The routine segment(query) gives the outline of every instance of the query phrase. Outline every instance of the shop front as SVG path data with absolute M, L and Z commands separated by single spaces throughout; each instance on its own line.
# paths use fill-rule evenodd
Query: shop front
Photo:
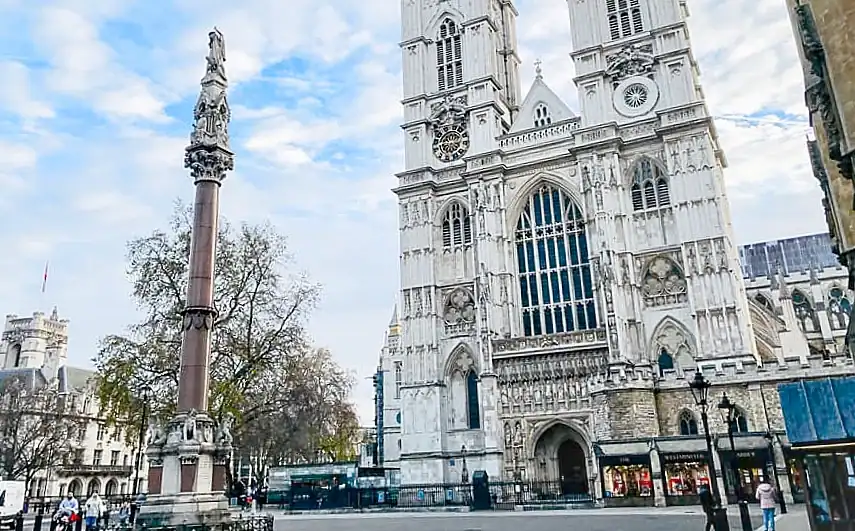
M 613 456 L 605 457 L 600 460 L 602 487 L 605 505 L 609 507 L 634 506 L 654 506 L 653 487 L 650 460 L 649 455 L 619 456 Z
M 719 437 L 717 447 L 725 479 L 724 483 L 728 504 L 734 504 L 738 502 L 738 493 L 751 503 L 758 503 L 755 496 L 757 487 L 764 481 L 776 486 L 774 475 L 774 461 L 770 452 L 768 440 L 763 435 L 749 434 L 741 434 L 734 437 L 735 453 L 731 448 L 728 437 Z
M 682 452 L 678 453 L 661 453 L 660 457 L 662 464 L 663 486 L 667 506 L 678 506 L 699 504 L 699 489 L 703 486 L 710 486 L 711 477 L 709 460 L 707 452 Z
M 790 454 L 795 460 L 796 468 L 803 473 L 805 498 L 811 531 L 855 531 L 855 377 L 800 381 L 779 385 L 778 389 L 790 447 Z
M 603 494 L 603 502 L 606 507 L 625 507 L 654 506 L 654 487 L 650 456 L 650 443 L 645 441 L 595 445 L 594 451 L 598 461 L 600 469 L 601 490 Z

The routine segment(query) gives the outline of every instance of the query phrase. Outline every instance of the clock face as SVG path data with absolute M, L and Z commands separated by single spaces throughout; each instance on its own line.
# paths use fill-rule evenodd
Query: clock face
M 433 144 L 433 150 L 436 157 L 443 162 L 451 162 L 459 159 L 468 151 L 469 143 L 469 138 L 464 126 L 460 125 L 449 125 L 439 128 L 435 133 Z

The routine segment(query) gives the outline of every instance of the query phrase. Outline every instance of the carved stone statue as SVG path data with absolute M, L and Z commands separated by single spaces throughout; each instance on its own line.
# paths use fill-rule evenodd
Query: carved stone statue
M 226 413 L 219 424 L 216 439 L 216 443 L 226 446 L 231 445 L 233 441 L 233 437 L 231 431 L 234 421 L 234 416 L 230 413 Z
M 187 414 L 184 424 L 184 431 L 183 429 L 184 440 L 189 441 L 195 440 L 196 434 L 196 419 L 197 413 L 195 409 L 191 409 Z
M 150 422 L 148 432 L 148 440 L 147 444 L 150 446 L 159 446 L 163 445 L 166 441 L 167 437 L 159 423 L 155 420 Z
M 209 53 L 207 57 L 207 72 L 220 76 L 225 79 L 225 71 L 224 67 L 225 57 L 225 48 L 224 39 L 222 34 L 216 27 L 209 34 Z

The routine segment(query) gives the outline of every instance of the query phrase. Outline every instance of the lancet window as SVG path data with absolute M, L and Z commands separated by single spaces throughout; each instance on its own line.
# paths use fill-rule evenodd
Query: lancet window
M 671 204 L 668 178 L 657 164 L 647 158 L 643 158 L 636 164 L 633 175 L 633 183 L 631 189 L 632 206 L 634 211 L 650 210 L 667 206 Z
M 463 60 L 461 28 L 451 19 L 446 19 L 440 27 L 438 38 L 436 43 L 438 81 L 438 87 L 440 91 L 451 89 L 463 84 Z

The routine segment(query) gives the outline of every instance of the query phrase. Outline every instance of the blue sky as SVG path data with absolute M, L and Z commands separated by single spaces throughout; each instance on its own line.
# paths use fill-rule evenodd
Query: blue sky
M 312 336 L 361 378 L 356 396 L 366 421 L 370 419 L 370 386 L 366 380 L 375 366 L 397 290 L 397 217 L 394 173 L 402 168 L 398 4 L 393 0 L 160 0 L 156 2 L 137 0 L 0 0 L 0 215 L 4 228 L 0 236 L 0 298 L 5 312 L 22 315 L 56 306 L 71 322 L 70 358 L 74 364 L 88 365 L 100 337 L 120 331 L 136 317 L 124 264 L 125 242 L 165 224 L 175 198 L 191 199 L 194 186 L 181 164 L 207 48 L 207 32 L 215 24 L 225 33 L 233 119 L 231 129 L 236 168 L 223 187 L 222 213 L 234 222 L 272 220 L 288 237 L 299 266 L 324 286 L 323 301 L 310 322 Z M 803 137 L 807 129 L 799 65 L 783 0 L 697 0 L 690 3 L 692 36 L 704 86 L 730 165 L 726 175 L 737 241 L 745 243 L 825 230 L 818 189 L 810 173 Z M 517 0 L 525 92 L 534 75 L 533 61 L 541 58 L 546 82 L 577 110 L 569 53 L 570 39 L 566 2 L 559 0 Z M 46 295 L 39 292 L 45 261 L 52 263 Z

